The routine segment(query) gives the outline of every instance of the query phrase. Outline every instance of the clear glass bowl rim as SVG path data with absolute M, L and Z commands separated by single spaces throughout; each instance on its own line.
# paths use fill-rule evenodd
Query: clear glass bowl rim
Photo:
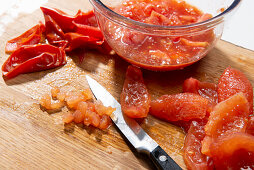
M 93 7 L 107 18 L 121 25 L 127 26 L 133 28 L 133 26 L 136 26 L 141 29 L 138 30 L 146 29 L 159 30 L 179 30 L 190 29 L 194 29 L 198 27 L 208 27 L 210 28 L 222 22 L 224 17 L 238 7 L 240 3 L 243 0 L 234 0 L 230 6 L 225 10 L 221 13 L 217 15 L 212 18 L 202 22 L 190 24 L 189 25 L 173 26 L 167 26 L 155 25 L 144 23 L 130 19 L 119 14 L 115 12 L 109 8 L 99 0 L 89 0 Z

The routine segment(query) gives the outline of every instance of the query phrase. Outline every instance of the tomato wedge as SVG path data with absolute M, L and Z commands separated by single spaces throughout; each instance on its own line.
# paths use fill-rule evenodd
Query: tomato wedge
M 35 45 L 23 46 L 21 47 L 10 55 L 3 65 L 2 68 L 3 75 L 5 79 L 9 79 L 14 77 L 20 74 L 50 69 L 53 68 L 63 65 L 66 63 L 66 58 L 64 50 L 61 48 L 46 44 L 37 44 L 39 45 Z
M 202 153 L 207 155 L 211 155 L 210 150 L 210 145 L 219 137 L 227 134 L 239 132 L 245 132 L 247 126 L 249 111 L 249 105 L 247 100 L 243 93 L 238 93 L 224 101 L 216 105 L 211 113 L 207 123 L 205 126 L 205 130 L 206 136 L 202 142 Z
M 250 112 L 248 113 L 252 114 L 253 112 L 253 88 L 250 82 L 246 76 L 241 72 L 240 71 L 230 67 L 228 67 L 221 76 L 220 80 L 219 78 L 218 89 L 218 101 L 220 102 L 225 100 L 237 93 L 242 92 L 243 92 L 249 102 L 249 107 Z
M 127 69 L 125 80 L 120 98 L 121 105 L 123 113 L 132 118 L 142 118 L 146 117 L 149 111 L 150 103 L 150 96 L 144 82 L 141 70 L 138 68 L 134 66 L 129 66 Z
M 37 43 L 44 41 L 43 34 L 45 31 L 45 26 L 40 21 L 40 23 L 36 25 L 19 36 L 15 38 L 8 41 L 7 42 L 5 48 L 5 52 L 7 53 L 11 53 L 18 49 L 20 47 L 24 45 L 30 45 L 39 44 Z
M 189 129 L 185 139 L 184 148 L 184 152 L 183 157 L 185 162 L 188 169 L 195 169 L 206 170 L 212 167 L 213 167 L 213 163 L 209 157 L 201 153 L 201 142 L 205 136 L 204 125 L 205 125 L 207 120 L 196 122 L 198 121 L 192 121 Z
M 213 157 L 214 162 L 216 169 L 231 169 L 235 170 L 240 169 L 254 169 L 254 136 L 250 135 L 246 133 L 240 133 L 242 132 L 239 133 L 229 134 L 225 136 L 220 137 L 217 141 L 212 143 L 211 146 L 211 154 Z
M 190 93 L 178 93 L 180 94 L 170 95 L 164 95 L 155 100 L 154 99 L 151 103 L 150 114 L 161 119 L 169 121 L 177 121 L 182 120 L 186 121 L 194 119 L 201 119 L 205 117 L 206 116 L 206 112 L 208 105 L 208 100 L 201 96 L 196 94 Z

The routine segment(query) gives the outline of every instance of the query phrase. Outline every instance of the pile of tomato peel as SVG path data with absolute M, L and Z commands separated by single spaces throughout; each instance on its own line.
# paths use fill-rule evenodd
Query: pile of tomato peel
M 7 53 L 12 53 L 2 66 L 3 76 L 6 79 L 10 79 L 20 74 L 45 70 L 58 67 L 66 64 L 66 52 L 71 52 L 82 47 L 82 50 L 92 49 L 96 49 L 104 53 L 108 53 L 112 50 L 105 41 L 102 33 L 97 24 L 97 22 L 93 11 L 89 11 L 85 13 L 79 10 L 75 16 L 69 15 L 58 9 L 40 7 L 44 15 L 45 25 L 41 22 L 14 39 L 9 40 L 6 44 L 5 51 Z
M 251 83 L 241 71 L 228 67 L 220 77 L 218 84 L 205 82 L 201 82 L 193 78 L 186 79 L 183 85 L 183 93 L 168 95 L 164 95 L 150 102 L 150 97 L 143 80 L 141 70 L 133 66 L 129 66 L 126 74 L 126 78 L 121 96 L 121 104 L 123 112 L 128 116 L 135 118 L 143 118 L 149 113 L 156 117 L 167 121 L 184 128 L 187 133 L 184 146 L 184 159 L 188 169 L 229 169 L 254 168 L 254 125 L 253 106 L 253 89 Z M 136 82 L 129 80 L 136 79 Z

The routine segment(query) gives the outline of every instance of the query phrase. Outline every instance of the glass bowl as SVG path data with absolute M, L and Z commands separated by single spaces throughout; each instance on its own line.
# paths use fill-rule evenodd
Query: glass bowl
M 241 0 L 185 0 L 186 3 L 192 5 L 201 11 L 204 17 L 200 21 L 196 21 L 188 25 L 178 25 L 174 26 L 160 25 L 155 25 L 134 20 L 119 14 L 113 11 L 118 11 L 122 12 L 123 8 L 116 8 L 124 2 L 128 5 L 132 5 L 134 1 L 130 2 L 118 0 L 90 0 L 91 4 L 92 4 L 100 27 L 106 40 L 113 50 L 120 56 L 129 62 L 137 66 L 147 69 L 157 71 L 163 71 L 181 69 L 196 62 L 205 56 L 215 45 L 220 38 L 222 34 L 225 21 L 229 18 L 230 14 L 239 6 Z M 147 10 L 147 6 L 142 7 L 141 0 L 139 0 L 138 8 L 142 9 L 136 12 L 137 17 Z M 177 0 L 172 0 L 182 4 L 184 2 Z M 128 11 L 133 11 L 135 8 Z M 156 13 L 151 15 L 157 15 Z M 158 17 L 160 20 L 161 16 Z M 164 20 L 159 22 L 164 22 Z

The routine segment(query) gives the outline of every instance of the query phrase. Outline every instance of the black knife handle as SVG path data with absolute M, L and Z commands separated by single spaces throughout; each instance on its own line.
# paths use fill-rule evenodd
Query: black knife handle
M 168 154 L 159 146 L 157 146 L 150 154 L 150 156 L 152 160 L 156 165 L 158 169 L 165 170 L 182 170 L 182 169 Z

